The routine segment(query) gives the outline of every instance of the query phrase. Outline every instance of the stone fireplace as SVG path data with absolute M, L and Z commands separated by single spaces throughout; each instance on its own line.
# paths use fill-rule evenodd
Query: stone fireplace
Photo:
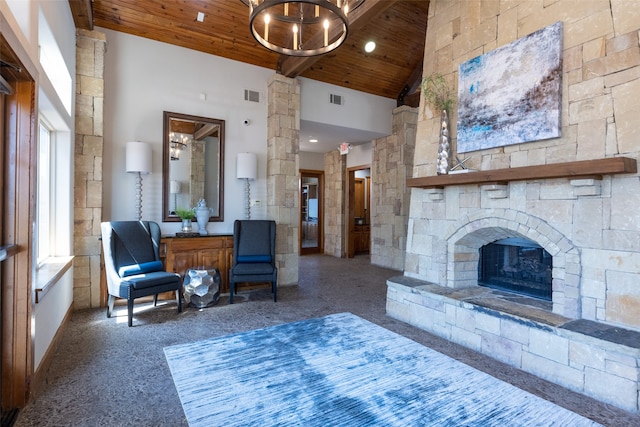
M 461 288 L 479 285 L 481 249 L 497 241 L 512 239 L 516 241 L 531 241 L 553 258 L 553 268 L 544 269 L 545 280 L 548 273 L 552 288 L 552 312 L 572 318 L 578 318 L 581 304 L 577 276 L 581 269 L 579 251 L 568 239 L 541 218 L 524 212 L 510 209 L 485 209 L 474 212 L 473 217 L 463 216 L 453 226 L 453 230 L 447 240 L 447 251 L 446 258 L 447 286 L 453 288 Z
M 403 274 L 388 280 L 387 312 L 391 316 L 563 386 L 636 413 L 640 413 L 640 203 L 640 184 L 635 161 L 640 158 L 639 137 L 640 49 L 638 15 L 628 2 L 574 2 L 434 0 L 430 1 L 423 76 L 440 73 L 456 94 L 460 64 L 556 22 L 563 21 L 561 127 L 561 137 L 457 153 L 457 109 L 450 111 L 451 160 L 462 159 L 473 172 L 436 176 L 440 129 L 439 111 L 432 111 L 421 94 L 412 177 L 406 181 L 411 191 Z M 551 256 L 551 302 L 479 285 L 480 248 L 497 241 L 516 238 L 533 241 Z M 617 160 L 627 164 L 616 170 Z
M 404 275 L 388 280 L 387 312 L 391 316 L 463 345 L 551 381 L 630 411 L 639 412 L 640 344 L 639 318 L 635 324 L 625 323 L 614 308 L 625 302 L 626 310 L 637 311 L 634 299 L 622 297 L 636 281 L 618 270 L 626 270 L 625 260 L 635 255 L 611 249 L 599 248 L 612 225 L 618 221 L 615 204 L 624 199 L 624 189 L 637 184 L 637 176 L 631 175 L 633 167 L 621 175 L 598 178 L 567 178 L 515 180 L 493 184 L 422 185 L 420 180 L 412 192 Z M 524 295 L 518 290 L 497 289 L 493 286 L 482 286 L 482 252 L 496 243 L 505 246 L 492 255 L 495 274 L 507 279 L 530 279 L 534 286 L 545 283 L 551 288 L 546 300 L 538 295 Z M 436 182 L 459 179 L 435 177 Z

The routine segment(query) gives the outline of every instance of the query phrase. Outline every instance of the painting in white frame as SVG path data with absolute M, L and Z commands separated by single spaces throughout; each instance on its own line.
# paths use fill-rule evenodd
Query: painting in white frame
M 561 136 L 562 45 L 563 22 L 558 22 L 459 65 L 458 97 L 457 152 L 461 153 L 553 138 Z

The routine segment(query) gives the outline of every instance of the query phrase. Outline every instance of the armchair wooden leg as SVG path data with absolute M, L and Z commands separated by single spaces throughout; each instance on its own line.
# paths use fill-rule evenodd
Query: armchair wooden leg
M 154 294 L 153 303 L 154 307 L 156 307 L 157 306 L 158 294 Z
M 109 318 L 111 317 L 113 310 L 115 300 L 115 296 L 114 296 L 110 294 L 108 296 L 107 316 Z
M 131 327 L 132 325 L 133 314 L 133 310 L 134 300 L 131 298 L 127 300 L 128 310 L 128 326 Z
M 235 291 L 235 284 L 234 282 L 230 282 L 230 304 L 233 304 L 233 300 Z
M 272 290 L 274 298 L 274 302 L 277 302 L 277 282 L 273 281 L 275 282 L 272 282 Z

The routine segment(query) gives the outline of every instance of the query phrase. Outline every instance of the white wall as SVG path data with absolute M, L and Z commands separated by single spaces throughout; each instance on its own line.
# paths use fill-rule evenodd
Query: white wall
M 299 159 L 299 169 L 316 170 L 324 170 L 324 153 L 306 152 L 300 152 Z
M 372 143 L 366 143 L 353 146 L 349 153 L 347 155 L 347 168 L 362 166 L 370 166 L 372 162 Z
M 301 85 L 301 120 L 334 125 L 347 128 L 364 130 L 379 133 L 383 135 L 388 135 L 392 133 L 392 112 L 396 105 L 395 100 L 361 92 L 304 78 L 299 78 Z M 330 94 L 341 95 L 344 104 L 340 106 L 329 103 Z
M 61 172 L 56 179 L 58 184 L 55 195 L 56 206 L 55 255 L 64 256 L 71 255 L 73 244 L 73 151 L 75 87 L 75 70 L 76 66 L 75 47 L 75 27 L 68 2 L 9 0 L 0 2 L 0 10 L 25 51 L 38 70 L 39 76 L 37 111 L 55 128 L 56 168 Z M 34 370 L 38 367 L 43 357 L 50 345 L 72 303 L 73 297 L 73 269 L 70 269 L 33 308 L 33 321 L 32 326 L 34 353 Z M 60 97 L 56 92 L 39 62 L 39 29 L 45 20 L 72 80 L 71 90 L 63 95 L 72 99 L 70 112 L 66 110 Z
M 153 150 L 153 174 L 143 176 L 143 219 L 157 221 L 165 234 L 172 234 L 180 230 L 180 223 L 162 223 L 162 152 L 163 110 L 225 120 L 224 223 L 208 223 L 209 233 L 231 233 L 233 221 L 244 216 L 244 182 L 236 179 L 235 160 L 238 152 L 257 152 L 259 178 L 251 183 L 251 199 L 261 199 L 261 206 L 252 206 L 252 217 L 258 219 L 266 216 L 267 83 L 274 72 L 270 70 L 106 29 L 96 29 L 106 34 L 107 46 L 105 63 L 103 220 L 123 220 L 135 218 L 135 176 L 124 171 L 126 141 L 138 140 L 151 143 Z M 261 103 L 244 101 L 244 88 L 261 92 Z M 250 126 L 243 126 L 243 119 L 250 119 Z
M 251 199 L 261 201 L 260 206 L 252 206 L 252 219 L 266 218 L 267 83 L 275 71 L 179 47 L 105 29 L 96 28 L 106 34 L 107 44 L 105 64 L 103 220 L 123 220 L 135 218 L 135 177 L 124 172 L 125 142 L 135 140 L 151 143 L 153 148 L 153 173 L 143 177 L 143 219 L 157 221 L 165 234 L 172 234 L 180 230 L 180 223 L 162 223 L 162 111 L 167 111 L 215 118 L 225 120 L 225 133 L 224 222 L 207 224 L 209 233 L 231 233 L 234 219 L 244 217 L 244 184 L 235 178 L 236 155 L 240 152 L 256 152 L 258 156 L 258 179 L 251 182 Z M 318 122 L 388 134 L 391 132 L 391 113 L 396 101 L 307 79 L 301 79 L 301 118 Z M 324 162 L 307 153 L 301 156 L 300 167 L 310 169 L 324 169 Z M 316 98 L 329 99 L 329 93 L 341 94 L 346 104 L 335 111 L 328 103 L 312 102 Z M 244 101 L 244 88 L 261 92 L 261 103 L 255 103 Z M 243 119 L 249 119 L 251 125 L 243 126 Z

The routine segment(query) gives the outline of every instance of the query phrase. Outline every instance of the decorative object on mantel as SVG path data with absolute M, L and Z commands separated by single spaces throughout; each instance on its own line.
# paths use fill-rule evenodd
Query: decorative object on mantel
M 424 94 L 426 102 L 436 110 L 441 112 L 440 123 L 440 131 L 438 147 L 437 170 L 437 175 L 444 175 L 448 173 L 450 169 L 450 162 L 451 150 L 449 130 L 449 119 L 448 114 L 454 103 L 454 99 L 452 97 L 452 93 L 443 75 L 436 73 L 422 80 L 422 90 Z
M 257 155 L 254 153 L 238 153 L 237 158 L 237 170 L 236 177 L 239 179 L 244 179 L 246 182 L 245 194 L 246 192 L 246 202 L 245 219 L 251 219 L 250 183 L 250 180 L 253 180 L 257 178 Z
M 462 160 L 460 160 L 458 156 L 455 156 L 456 164 L 450 168 L 449 173 L 453 174 L 454 173 L 467 173 L 475 171 L 473 170 L 472 170 L 466 167 L 465 162 L 469 160 L 471 156 L 467 157 Z
M 206 227 L 210 217 L 212 214 L 212 209 L 207 206 L 204 198 L 200 199 L 196 208 L 194 208 L 198 226 L 198 231 L 200 235 L 208 235 Z
M 459 65 L 458 88 L 457 152 L 459 153 L 561 137 L 561 107 L 563 38 L 563 22 L 558 22 Z
M 126 142 L 126 171 L 129 173 L 136 173 L 136 183 L 135 187 L 136 191 L 136 218 L 139 222 L 142 217 L 142 174 L 150 174 L 152 170 L 152 149 L 150 144 L 136 141 Z
M 176 208 L 176 215 L 182 219 L 182 232 L 186 233 L 190 233 L 192 230 L 192 221 L 195 216 L 194 210 L 190 209 Z
M 268 49 L 280 54 L 301 57 L 309 57 L 324 54 L 337 49 L 346 39 L 349 32 L 349 23 L 348 14 L 361 5 L 364 0 L 240 0 L 249 7 L 249 24 L 252 35 L 260 44 Z

